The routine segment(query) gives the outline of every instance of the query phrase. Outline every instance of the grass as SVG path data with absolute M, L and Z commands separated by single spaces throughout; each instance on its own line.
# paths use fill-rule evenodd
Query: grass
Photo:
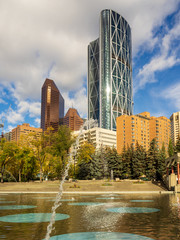
M 80 188 L 80 186 L 76 184 L 75 184 L 71 186 L 69 187 L 71 188 Z
M 112 186 L 112 184 L 110 183 L 106 183 L 102 184 L 102 186 Z
M 133 184 L 144 184 L 144 182 L 140 181 L 136 181 L 138 182 L 133 182 Z

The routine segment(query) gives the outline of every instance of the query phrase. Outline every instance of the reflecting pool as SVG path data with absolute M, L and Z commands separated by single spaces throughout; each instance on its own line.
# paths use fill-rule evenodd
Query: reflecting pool
M 56 220 L 54 225 L 55 229 L 52 232 L 50 239 L 55 240 L 113 240 L 119 240 L 130 239 L 137 240 L 180 239 L 180 195 L 164 194 L 129 194 L 125 195 L 117 194 L 113 197 L 109 194 L 103 195 L 84 195 L 71 194 L 63 196 L 61 206 L 57 209 Z M 53 205 L 53 200 L 56 194 L 36 194 L 14 194 L 0 195 L 0 239 L 15 240 L 40 240 L 45 239 L 46 231 L 51 215 L 51 209 Z

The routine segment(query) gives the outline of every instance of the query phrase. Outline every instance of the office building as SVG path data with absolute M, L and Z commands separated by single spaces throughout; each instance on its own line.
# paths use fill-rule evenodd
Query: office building
M 119 14 L 111 10 L 106 9 L 101 12 L 100 21 L 100 34 L 99 38 L 91 42 L 88 47 L 88 119 L 97 119 L 99 127 L 102 128 L 112 130 L 116 130 L 116 118 L 124 114 L 131 115 L 133 111 L 132 81 L 132 58 L 131 35 L 131 30 L 129 25 L 125 19 Z
M 118 153 L 122 152 L 124 145 L 126 148 L 132 144 L 135 147 L 137 141 L 139 145 L 141 145 L 147 152 L 150 146 L 150 142 L 155 138 L 157 142 L 157 146 L 160 150 L 164 142 L 164 145 L 167 151 L 168 146 L 170 135 L 170 122 L 168 118 L 161 116 L 163 117 L 151 117 L 149 112 L 144 112 L 139 114 L 130 116 L 126 115 L 123 115 L 117 118 L 117 149 Z
M 36 133 L 39 138 L 42 133 L 42 129 L 41 128 L 29 127 L 31 126 L 27 123 L 23 123 L 22 125 L 18 125 L 16 128 L 12 129 L 12 133 L 11 138 L 12 141 L 18 142 L 22 136 L 26 136 L 30 134 L 31 133 Z
M 69 127 L 72 131 L 78 131 L 83 124 L 84 121 L 83 120 L 79 115 L 76 109 L 72 108 L 69 108 L 69 109 L 66 114 L 63 120 L 63 125 L 65 125 Z
M 8 132 L 4 134 L 4 138 L 8 141 L 11 141 L 12 139 L 12 132 Z
M 73 136 L 77 137 L 78 136 L 79 140 L 76 146 L 76 142 L 74 145 L 71 150 L 72 152 L 73 155 L 76 149 L 76 151 L 77 151 L 81 145 L 82 145 L 89 140 L 96 148 L 97 149 L 101 148 L 102 147 L 115 147 L 116 149 L 116 131 L 109 130 L 107 129 L 103 129 L 98 127 L 94 127 L 94 128 L 83 130 L 81 133 L 78 131 L 73 132 Z M 79 135 L 80 134 L 80 137 Z
M 41 104 L 41 127 L 43 130 L 44 132 L 47 128 L 51 127 L 55 130 L 53 131 L 57 131 L 59 126 L 59 119 L 64 117 L 64 100 L 58 89 L 53 80 L 49 79 L 46 79 L 42 87 Z
M 152 141 L 152 139 L 156 138 L 157 144 L 159 149 L 161 149 L 164 142 L 164 145 L 166 149 L 166 151 L 168 150 L 169 140 L 171 136 L 171 129 L 170 120 L 167 118 L 163 116 L 159 117 L 152 117 L 154 116 L 150 117 L 150 141 Z
M 170 118 L 171 126 L 171 138 L 174 145 L 175 146 L 177 142 L 180 137 L 180 112 L 175 112 L 177 113 L 173 113 Z

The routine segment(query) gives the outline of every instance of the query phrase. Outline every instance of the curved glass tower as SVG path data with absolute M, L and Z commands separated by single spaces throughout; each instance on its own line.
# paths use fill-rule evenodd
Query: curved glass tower
M 133 113 L 132 78 L 132 55 L 131 32 L 130 26 L 122 16 L 111 10 L 108 9 L 101 12 L 100 21 L 100 37 L 94 41 L 91 42 L 88 47 L 88 118 L 98 119 L 99 127 L 112 130 L 116 130 L 116 118 L 121 115 L 125 114 L 130 115 L 134 114 Z

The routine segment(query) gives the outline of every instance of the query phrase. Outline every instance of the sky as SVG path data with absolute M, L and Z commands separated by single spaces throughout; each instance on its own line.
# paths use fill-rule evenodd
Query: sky
M 165 116 L 169 118 L 173 112 L 180 111 L 180 0 L 90 0 L 4 0 L 0 0 L 0 123 L 4 121 L 4 132 L 8 132 L 19 124 L 28 123 L 32 126 L 40 128 L 41 101 L 41 88 L 46 78 L 53 79 L 65 100 L 65 114 L 71 106 L 77 109 L 81 117 L 87 118 L 87 47 L 89 43 L 99 37 L 99 24 L 100 12 L 104 9 L 111 9 L 117 12 L 125 18 L 130 25 L 132 33 L 133 67 L 133 88 L 134 114 L 140 113 L 144 111 L 150 112 L 151 116 Z

